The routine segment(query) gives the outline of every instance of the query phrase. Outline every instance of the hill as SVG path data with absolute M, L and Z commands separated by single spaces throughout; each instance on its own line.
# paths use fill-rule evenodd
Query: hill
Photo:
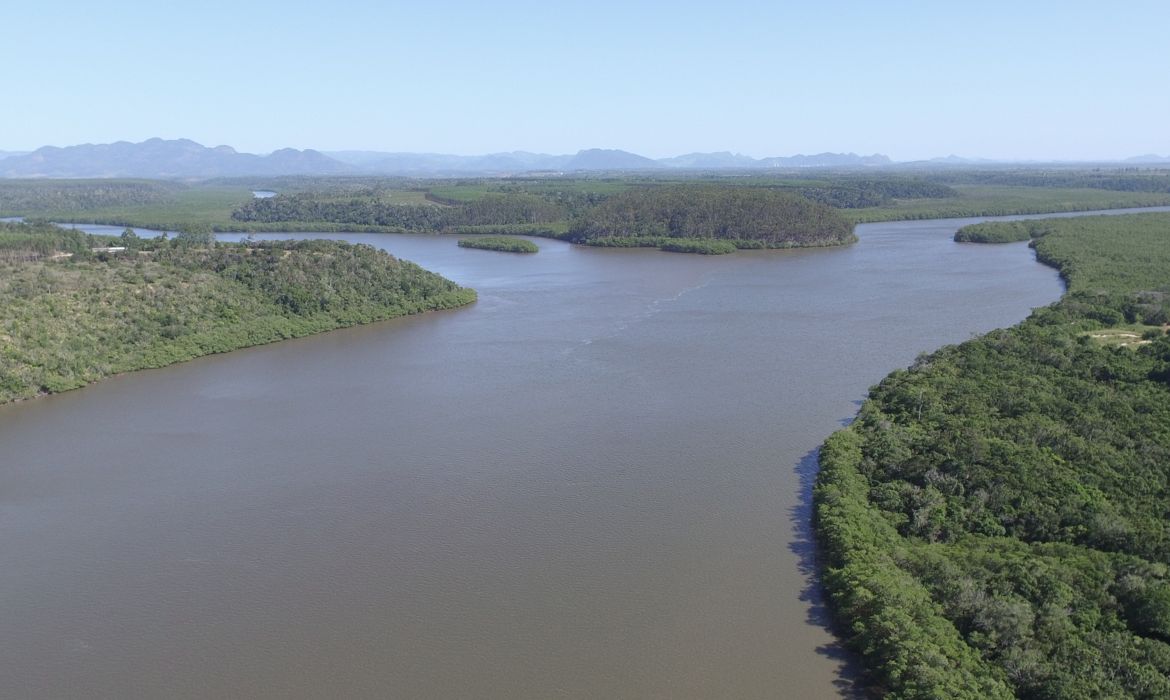
M 595 148 L 580 151 L 567 162 L 562 169 L 569 171 L 598 170 L 643 170 L 656 169 L 662 167 L 657 161 L 635 154 L 620 150 Z
M 25 155 L 14 156 L 0 160 L 0 177 L 66 178 L 203 178 L 252 175 L 341 174 L 353 171 L 352 167 L 312 150 L 283 149 L 266 156 L 241 153 L 228 146 L 209 148 L 187 139 L 169 140 L 154 138 L 140 143 L 120 142 L 109 144 L 87 144 L 62 148 L 47 146 Z
M 560 170 L 572 157 L 515 151 L 474 156 L 467 156 L 431 153 L 383 153 L 379 154 L 366 152 L 346 156 L 366 171 L 373 173 L 403 175 L 452 175 L 475 174 L 505 174 L 545 170 Z
M 474 301 L 475 292 L 372 247 L 325 240 L 239 244 L 213 243 L 209 233 L 184 233 L 172 240 L 96 237 L 46 224 L 0 223 L 0 337 L 4 339 L 0 360 L 0 403 L 76 388 L 116 373 L 171 364 L 204 355 L 435 309 L 450 308 Z
M 804 155 L 800 154 L 789 157 L 775 157 L 761 159 L 758 163 L 759 167 L 782 168 L 811 168 L 875 166 L 883 166 L 892 164 L 891 160 L 886 155 L 876 154 L 868 156 L 861 156 L 854 153 L 830 153 L 826 152 L 814 155 Z
M 1170 156 L 1162 156 L 1155 154 L 1147 154 L 1128 158 L 1126 158 L 1123 162 L 1128 163 L 1151 164 L 1170 164 Z
M 282 149 L 266 156 L 239 152 L 229 146 L 206 147 L 188 139 L 167 140 L 155 138 L 139 143 L 121 141 L 108 144 L 87 144 L 64 147 L 46 146 L 31 152 L 0 152 L 0 178 L 176 178 L 199 179 L 258 176 L 390 175 L 417 176 L 506 175 L 539 172 L 588 172 L 650 170 L 669 168 L 690 170 L 844 168 L 880 166 L 892 163 L 886 156 L 831 153 L 757 159 L 729 152 L 695 153 L 656 160 L 623 150 L 594 148 L 563 155 L 517 151 L 473 155 L 355 150 L 324 153 L 313 150 Z
M 724 151 L 711 153 L 692 153 L 674 157 L 659 159 L 658 163 L 671 168 L 704 170 L 713 169 L 740 168 L 750 168 L 758 166 L 758 161 L 750 156 Z

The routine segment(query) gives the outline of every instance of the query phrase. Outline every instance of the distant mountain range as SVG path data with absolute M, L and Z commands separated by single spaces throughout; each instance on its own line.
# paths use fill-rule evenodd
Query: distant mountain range
M 430 176 L 479 174 L 500 175 L 536 172 L 644 171 L 670 169 L 740 169 L 879 166 L 892 164 L 888 156 L 826 153 L 757 159 L 733 153 L 696 153 L 656 160 L 622 150 L 589 149 L 570 155 L 552 155 L 519 151 L 472 156 L 425 153 L 401 153 L 366 151 L 341 151 L 325 153 L 314 150 L 283 149 L 264 156 L 239 152 L 229 146 L 207 147 L 187 139 L 167 140 L 155 138 L 139 143 L 88 144 L 66 147 L 46 146 L 30 153 L 0 152 L 0 178 L 64 178 L 135 177 L 146 178 L 203 178 L 241 176 L 324 175 L 385 175 Z
M 989 159 L 963 157 L 952 154 L 944 157 L 935 157 L 923 162 L 931 164 L 958 165 L 987 164 L 997 162 Z
M 47 178 L 84 178 L 119 177 L 199 179 L 238 176 L 330 175 L 459 176 L 480 175 L 506 175 L 539 172 L 583 172 L 693 170 L 751 170 L 815 168 L 869 168 L 895 165 L 887 156 L 878 154 L 865 156 L 852 153 L 827 153 L 758 159 L 732 152 L 694 153 L 656 160 L 622 150 L 586 149 L 571 155 L 556 155 L 518 151 L 469 156 L 443 154 L 366 151 L 321 152 L 314 150 L 283 149 L 264 156 L 239 152 L 228 146 L 206 147 L 188 139 L 166 140 L 156 138 L 139 143 L 86 144 L 62 148 L 47 146 L 32 152 L 0 152 L 0 177 Z M 909 167 L 994 164 L 1000 161 L 950 156 L 900 165 Z M 1143 154 L 1121 162 L 1139 164 L 1170 163 L 1170 157 Z
M 820 167 L 851 167 L 892 164 L 885 155 L 860 156 L 853 154 L 824 153 L 817 155 L 755 159 L 749 156 L 726 152 L 690 154 L 656 160 L 622 150 L 602 149 L 587 149 L 572 155 L 552 155 L 519 151 L 475 156 L 463 156 L 417 153 L 382 153 L 363 151 L 325 152 L 331 157 L 367 171 L 394 174 L 454 174 L 483 173 L 498 174 L 543 171 L 571 172 L 584 171 L 616 171 L 672 169 L 693 169 L 697 170 Z
M 1154 154 L 1147 154 L 1128 158 L 1123 162 L 1130 163 L 1144 164 L 1157 163 L 1170 163 L 1170 155 L 1166 156 L 1161 156 Z
M 98 177 L 196 178 L 251 175 L 316 174 L 340 174 L 353 171 L 352 167 L 312 150 L 283 149 L 266 156 L 241 153 L 228 146 L 206 147 L 188 139 L 168 140 L 155 138 L 139 143 L 88 144 L 62 148 L 47 146 L 28 154 L 11 156 L 0 161 L 0 176 L 9 177 L 89 178 Z

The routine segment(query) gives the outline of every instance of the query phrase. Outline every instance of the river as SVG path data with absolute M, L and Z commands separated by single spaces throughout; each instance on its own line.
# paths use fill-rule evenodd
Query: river
M 522 256 L 458 248 L 454 237 L 344 234 L 329 237 L 372 243 L 480 291 L 474 306 L 314 336 L 118 377 L 82 390 L 0 408 L 0 606 L 0 695 L 23 698 L 390 697 L 413 698 L 830 698 L 849 694 L 850 663 L 828 631 L 812 573 L 808 496 L 818 443 L 853 415 L 868 386 L 922 352 L 1015 322 L 1061 294 L 1061 282 L 1022 245 L 955 245 L 949 235 L 967 219 L 862 225 L 858 244 L 846 248 L 691 256 L 648 250 L 590 249 L 539 239 L 540 254 Z

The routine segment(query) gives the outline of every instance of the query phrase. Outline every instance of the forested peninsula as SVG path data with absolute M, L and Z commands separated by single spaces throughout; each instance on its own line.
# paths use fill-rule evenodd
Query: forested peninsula
M 822 550 L 824 585 L 844 638 L 863 658 L 873 693 L 900 698 L 1170 698 L 1170 375 L 1170 214 L 1142 214 L 980 225 L 961 238 L 994 242 L 1033 237 L 1038 259 L 1058 268 L 1069 286 L 1065 297 L 1019 324 L 919 358 L 912 367 L 892 373 L 873 390 L 851 426 L 831 436 L 822 447 L 814 495 L 815 527 Z
M 0 403 L 76 388 L 117 373 L 166 365 L 204 355 L 431 310 L 457 307 L 475 301 L 475 292 L 370 246 L 320 240 L 272 242 L 218 243 L 206 231 L 193 231 L 168 239 L 142 239 L 128 231 L 120 238 L 94 236 L 44 223 L 0 223 Z
M 737 249 L 839 245 L 855 241 L 852 224 L 829 206 L 797 194 L 773 189 L 690 184 L 628 186 L 615 193 L 596 196 L 580 192 L 525 192 L 485 193 L 466 199 L 429 195 L 425 204 L 396 204 L 393 196 L 373 190 L 345 195 L 310 192 L 254 200 L 232 212 L 235 220 L 246 223 L 273 224 L 284 221 L 316 221 L 380 227 L 407 232 L 434 231 L 456 233 L 523 233 L 558 238 L 581 244 L 632 247 L 663 247 L 678 252 L 723 253 Z
M 593 245 L 645 245 L 657 247 L 683 239 L 691 241 L 695 249 L 671 247 L 682 252 L 727 252 L 728 247 L 694 245 L 696 241 L 725 242 L 740 248 L 774 248 L 841 245 L 856 241 L 852 223 L 830 207 L 790 193 L 770 189 L 680 185 L 633 188 L 608 198 L 590 209 L 572 223 L 566 238 L 572 242 Z

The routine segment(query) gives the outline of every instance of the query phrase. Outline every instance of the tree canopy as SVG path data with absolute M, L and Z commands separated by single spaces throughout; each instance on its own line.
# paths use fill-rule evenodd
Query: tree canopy
M 848 640 L 864 657 L 875 689 L 894 697 L 1158 698 L 1170 696 L 1170 454 L 1170 242 L 1170 215 L 1144 215 L 1048 220 L 1035 244 L 1040 259 L 1059 267 L 1071 290 L 1058 304 L 1038 310 L 1024 323 L 921 357 L 911 368 L 894 372 L 873 389 L 854 423 L 824 444 L 815 495 L 816 529 L 826 555 L 824 579 Z M 1012 236 L 1028 227 L 1010 224 L 983 230 L 989 240 Z
M 46 224 L 0 224 L 0 389 L 0 403 L 75 388 L 116 373 L 164 365 L 208 354 L 439 308 L 449 308 L 474 301 L 475 292 L 372 247 L 325 240 L 219 244 L 211 248 L 179 240 L 96 237 Z M 110 246 L 130 248 L 120 253 L 92 252 Z
M 831 208 L 794 194 L 759 188 L 717 187 L 704 185 L 640 186 L 612 196 L 586 212 L 571 224 L 567 238 L 575 242 L 590 243 L 608 238 L 690 238 L 753 242 L 772 247 L 823 245 L 837 245 L 853 241 L 852 225 Z

